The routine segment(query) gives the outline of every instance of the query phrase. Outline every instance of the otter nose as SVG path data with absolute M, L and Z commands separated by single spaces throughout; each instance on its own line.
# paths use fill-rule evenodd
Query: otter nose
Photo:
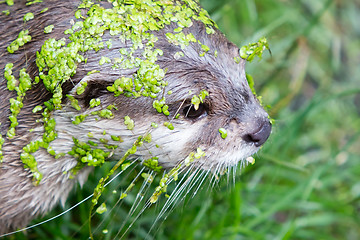
M 265 143 L 265 142 L 268 138 L 271 132 L 271 127 L 272 129 L 271 123 L 270 123 L 267 118 L 266 120 L 262 122 L 258 128 L 254 131 L 247 134 L 242 137 L 245 141 L 250 143 L 254 143 L 255 146 L 258 147 Z

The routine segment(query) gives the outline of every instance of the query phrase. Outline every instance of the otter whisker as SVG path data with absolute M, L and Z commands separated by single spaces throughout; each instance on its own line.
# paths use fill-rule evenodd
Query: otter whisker
M 199 169 L 199 168 L 195 170 L 194 173 L 189 180 L 190 180 L 187 185 L 186 188 L 187 190 L 185 194 L 183 195 L 181 200 L 179 201 L 183 201 L 186 196 L 190 193 L 197 184 L 199 181 L 200 183 L 198 186 L 196 191 L 195 192 L 201 187 L 201 183 L 202 183 L 204 179 L 203 176 L 205 176 L 206 178 L 207 173 L 208 172 L 201 169 Z
M 135 170 L 138 163 L 139 162 L 137 158 L 136 160 L 129 161 L 129 165 L 126 169 L 122 170 L 113 177 L 109 182 L 105 184 L 105 188 L 108 185 L 122 173 L 126 171 L 127 173 L 118 184 L 115 188 L 114 186 L 115 189 L 120 189 L 119 186 L 121 183 L 125 182 L 134 170 Z M 120 197 L 117 201 L 111 208 L 111 209 L 107 211 L 110 213 L 114 211 L 114 210 L 117 211 L 113 214 L 117 214 L 118 213 L 122 203 L 123 203 L 123 198 Z M 94 231 L 95 232 L 102 226 L 105 220 L 104 218 L 97 226 Z M 95 211 L 92 215 L 92 217 L 96 214 Z M 107 201 L 106 199 L 105 202 Z
M 232 178 L 233 182 L 234 187 L 235 186 L 236 180 L 236 174 L 238 166 L 239 165 L 236 165 L 232 167 L 233 173 L 233 180 Z
M 137 197 L 133 204 L 132 205 L 132 206 L 129 212 L 123 222 L 120 228 L 120 230 L 123 228 L 128 221 L 131 216 L 133 211 L 135 210 L 138 205 L 136 204 L 138 197 Z M 141 168 L 139 172 L 129 185 L 130 186 L 134 185 L 135 183 L 141 175 L 145 168 L 144 166 L 143 168 Z
M 141 215 L 148 207 L 152 205 L 148 200 L 141 210 L 134 219 L 129 225 L 127 229 L 124 232 L 120 238 L 121 240 L 124 237 L 127 232 L 132 226 Z M 117 237 L 120 233 L 124 225 L 124 223 L 117 233 L 114 238 L 115 240 Z
M 186 99 L 183 99 L 183 100 L 180 105 L 177 109 L 173 116 L 171 120 L 174 120 L 175 119 L 177 115 L 180 111 L 186 101 Z
M 198 172 L 202 173 L 205 172 L 198 168 L 193 171 L 190 167 L 187 173 L 191 173 L 189 177 L 184 176 L 181 178 L 185 181 L 183 183 L 179 181 L 178 185 L 180 188 L 174 190 L 170 196 L 165 204 L 164 204 L 153 225 L 153 227 L 158 220 L 167 212 L 171 212 L 174 208 L 175 207 L 177 202 L 180 202 L 184 200 L 184 199 L 195 185 L 201 178 L 202 177 L 198 177 Z M 183 193 L 186 191 L 185 195 Z M 183 197 L 180 199 L 181 195 Z M 168 209 L 171 207 L 170 211 Z
M 153 182 L 149 179 L 153 177 L 152 174 L 155 172 L 153 171 L 152 171 L 148 173 L 149 175 L 148 179 L 144 179 L 143 182 L 143 183 L 140 189 L 136 195 L 137 195 L 135 200 L 134 201 L 133 205 L 129 212 L 129 215 L 133 215 L 133 214 L 136 210 L 138 207 L 140 203 L 144 198 L 152 183 Z M 154 178 L 156 175 L 155 173 L 155 175 Z
M 218 163 L 217 165 L 213 166 L 212 167 L 210 171 L 211 171 L 212 175 L 210 181 L 210 186 L 213 190 L 215 188 L 215 184 L 217 184 L 219 179 L 218 174 L 219 174 L 219 170 L 220 168 Z
M 128 221 L 130 217 L 134 214 L 140 205 L 141 202 L 145 199 L 152 183 L 149 178 L 153 176 L 154 171 L 152 171 L 148 174 L 151 175 L 147 178 L 144 178 L 143 184 L 142 185 L 132 206 L 126 218 L 123 223 L 123 224 L 119 229 L 114 239 L 118 236 L 125 225 Z M 137 215 L 129 225 L 125 231 L 124 230 L 123 237 L 126 233 L 141 215 L 151 204 L 147 203 L 145 203 Z M 154 178 L 157 175 L 155 174 Z
M 166 201 L 163 205 L 161 209 L 151 227 L 147 234 L 149 234 L 156 225 L 157 223 L 167 211 L 167 210 L 174 202 L 178 202 L 179 197 L 180 195 L 186 187 L 189 179 L 192 178 L 192 174 L 188 177 L 186 177 L 189 173 L 193 173 L 192 169 L 193 166 L 189 167 L 184 167 L 179 170 L 180 172 L 181 170 L 180 180 L 177 181 L 175 187 Z M 183 174 L 181 173 L 185 170 L 187 170 Z M 171 179 L 170 178 L 169 183 L 173 180 Z
M 202 176 L 200 176 L 200 180 L 201 180 L 199 184 L 198 185 L 197 189 L 194 191 L 193 196 L 194 197 L 197 193 L 204 182 L 207 178 L 210 172 L 208 171 L 203 170 L 201 171 L 205 174 Z

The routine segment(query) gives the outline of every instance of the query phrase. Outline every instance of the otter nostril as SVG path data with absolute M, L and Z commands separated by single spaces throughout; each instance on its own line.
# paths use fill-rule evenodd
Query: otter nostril
M 246 142 L 253 143 L 254 143 L 255 146 L 258 147 L 265 143 L 265 142 L 268 138 L 270 134 L 272 126 L 271 125 L 269 121 L 265 121 L 267 122 L 263 122 L 263 124 L 255 131 L 251 133 L 249 133 L 243 136 L 243 138 Z

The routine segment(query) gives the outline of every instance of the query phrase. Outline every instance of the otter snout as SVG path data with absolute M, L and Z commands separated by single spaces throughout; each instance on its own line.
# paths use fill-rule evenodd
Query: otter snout
M 271 132 L 272 126 L 269 120 L 266 118 L 267 119 L 258 120 L 257 123 L 253 129 L 252 129 L 246 134 L 242 137 L 244 141 L 248 142 L 249 143 L 253 143 L 256 147 L 260 147 L 261 145 L 265 143 L 269 136 Z

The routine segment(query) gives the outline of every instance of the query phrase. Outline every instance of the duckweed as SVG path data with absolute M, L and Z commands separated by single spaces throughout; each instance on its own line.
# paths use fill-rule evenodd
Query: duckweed
M 24 22 L 26 22 L 33 19 L 34 18 L 34 14 L 30 12 L 28 13 L 26 13 L 23 18 Z
M 6 9 L 8 10 L 3 10 L 2 13 L 6 15 L 10 15 L 10 10 Z
M 150 174 L 146 173 L 142 173 L 141 175 L 147 183 L 152 183 L 154 179 L 154 177 Z
M 78 111 L 82 110 L 81 109 L 81 108 L 78 103 L 78 100 L 74 98 L 76 97 L 70 95 L 66 95 L 69 100 L 70 100 L 71 104 L 72 107 Z
M 200 103 L 204 103 L 203 102 L 207 95 L 208 97 L 209 95 L 209 93 L 205 90 L 201 90 L 199 94 L 200 95 L 194 95 L 191 100 L 191 102 L 193 105 L 196 111 L 197 110 L 198 110 Z
M 172 33 L 166 33 L 166 36 L 169 42 L 175 45 L 180 45 L 181 49 L 185 49 L 186 46 L 189 46 L 190 42 L 198 42 L 192 33 L 190 33 L 186 35 L 182 32 L 179 33 L 174 34 Z
M 117 79 L 115 80 L 112 86 L 108 86 L 107 89 L 109 91 L 114 93 L 114 96 L 118 96 L 124 93 L 124 91 L 131 92 L 132 92 L 133 88 L 133 81 L 131 78 L 123 77 L 119 79 Z
M 103 203 L 96 209 L 96 213 L 101 214 L 102 214 L 107 211 L 107 208 L 105 203 Z
M 178 179 L 178 172 L 181 167 L 181 164 L 176 167 L 173 168 L 161 178 L 159 184 L 155 189 L 155 190 L 149 200 L 150 203 L 156 203 L 158 199 L 162 193 L 166 193 L 167 190 L 168 182 L 170 179 L 174 179 L 174 181 L 177 181 Z
M 7 81 L 7 88 L 11 91 L 15 90 L 16 84 L 17 86 L 17 81 L 13 75 L 12 74 L 13 63 L 7 63 L 4 70 L 4 76 Z
M 43 107 L 39 105 L 35 107 L 34 107 L 32 111 L 34 113 L 35 113 L 39 112 L 43 110 Z
M 107 57 L 102 56 L 99 62 L 99 65 L 104 65 L 106 63 L 111 63 L 111 59 Z
M 170 114 L 168 110 L 168 105 L 165 104 L 165 98 L 160 99 L 162 100 L 154 100 L 153 102 L 153 106 L 159 113 L 163 113 L 164 115 L 169 116 Z
M 7 48 L 7 49 L 9 53 L 13 53 L 19 49 L 19 48 L 23 46 L 32 39 L 30 35 L 29 34 L 29 30 L 21 30 L 17 38 L 11 43 L 10 44 Z
M 114 150 L 118 148 L 118 145 L 112 145 L 104 144 L 104 147 L 110 150 Z
M 205 152 L 200 148 L 197 148 L 197 150 L 195 154 L 194 155 L 195 160 L 196 159 L 200 159 L 200 158 L 205 156 Z
M 106 108 L 107 109 L 103 109 L 99 111 L 95 111 L 90 114 L 95 115 L 97 115 L 102 118 L 110 119 L 114 117 L 114 116 L 111 110 L 110 110 Z
M 254 158 L 250 156 L 251 157 L 246 158 L 246 161 L 252 164 L 253 166 L 255 163 L 255 159 Z
M 71 122 L 75 125 L 81 124 L 79 123 L 83 122 L 88 115 L 87 114 L 83 115 L 84 114 L 76 116 L 75 115 L 75 120 L 74 120 Z
M 227 130 L 224 128 L 219 128 L 219 130 L 218 130 L 221 135 L 221 136 L 224 140 L 227 136 Z
M 145 136 L 143 138 L 144 141 L 148 143 L 150 143 L 152 140 L 152 135 L 149 133 L 145 134 Z
M 122 138 L 119 136 L 111 135 L 111 139 L 114 141 L 123 142 Z
M 92 70 L 88 72 L 87 75 L 90 75 L 95 73 L 99 73 L 101 71 L 97 70 Z
M 87 86 L 87 82 L 81 82 L 80 87 L 79 85 L 76 89 L 76 93 L 79 95 L 82 95 L 80 94 L 84 93 L 85 89 Z
M 175 129 L 172 123 L 170 122 L 165 122 L 162 124 L 170 130 L 174 130 Z
M 155 170 L 153 171 L 159 172 L 161 171 L 163 167 L 159 165 L 158 160 L 160 158 L 156 157 L 153 157 L 149 159 L 143 161 L 143 165 L 150 169 Z
M 78 166 L 74 168 L 78 169 L 79 166 L 87 165 L 90 166 L 100 166 L 103 164 L 110 154 L 110 152 L 107 152 L 101 149 L 96 148 L 94 149 L 88 144 L 77 139 L 77 138 L 73 137 L 73 139 L 74 145 L 72 149 L 68 154 L 73 156 L 77 159 L 79 160 Z
M 109 40 L 105 42 L 107 47 L 109 48 L 107 49 L 111 49 L 112 47 L 112 39 L 109 39 Z
M 234 57 L 234 60 L 236 64 L 239 64 L 241 61 L 241 57 L 236 57 L 238 56 Z
M 195 159 L 200 159 L 200 158 L 205 156 L 205 152 L 200 148 L 197 148 L 196 152 L 190 152 L 190 154 L 184 159 L 184 163 L 187 168 Z
M 27 5 L 31 5 L 36 3 L 40 3 L 44 1 L 40 0 L 32 0 L 34 1 L 29 1 L 25 4 Z
M 125 116 L 124 119 L 124 123 L 127 127 L 127 129 L 132 130 L 134 127 L 134 122 L 129 116 Z
M 54 25 L 48 25 L 50 26 L 46 26 L 44 29 L 44 33 L 51 33 L 54 27 Z
M 123 170 L 123 171 L 127 169 L 131 164 L 130 162 L 126 162 L 128 163 L 123 163 L 121 166 L 121 170 Z
M 20 112 L 21 108 L 23 107 L 23 103 L 22 102 L 24 97 L 26 93 L 31 87 L 32 83 L 32 79 L 30 77 L 25 68 L 21 69 L 20 72 L 19 80 L 16 80 L 14 76 L 12 74 L 12 69 L 13 65 L 14 64 L 10 63 L 5 65 L 5 69 L 4 76 L 7 81 L 7 86 L 10 91 L 16 90 L 17 94 L 16 100 L 15 98 L 10 98 L 10 110 L 11 114 L 9 117 L 10 123 L 11 121 L 10 127 L 7 133 L 8 138 L 10 139 L 14 137 L 15 135 L 15 128 L 18 124 L 17 120 L 17 116 Z
M 92 146 L 96 147 L 99 145 L 91 140 L 88 140 L 88 144 L 90 144 Z
M 10 6 L 14 5 L 14 1 L 12 0 L 5 0 L 6 4 L 9 6 Z
M 20 160 L 21 159 L 23 163 L 25 168 L 29 168 L 33 175 L 33 183 L 37 186 L 40 182 L 42 178 L 42 173 L 40 173 L 37 167 L 37 163 L 34 156 L 30 153 L 33 153 L 37 151 L 40 147 L 42 145 L 40 141 L 35 141 L 31 142 L 24 147 L 23 146 L 23 150 L 20 156 Z
M 246 78 L 249 86 L 253 94 L 256 95 L 256 91 L 254 87 L 254 82 L 253 78 L 250 74 L 246 74 Z
M 249 44 L 241 47 L 239 51 L 240 57 L 250 62 L 257 56 L 261 59 L 263 52 L 263 51 L 268 50 L 270 51 L 269 45 L 267 40 L 265 37 L 261 37 L 258 42 Z
M 120 200 L 126 198 L 128 195 L 126 193 L 122 193 L 120 196 Z

